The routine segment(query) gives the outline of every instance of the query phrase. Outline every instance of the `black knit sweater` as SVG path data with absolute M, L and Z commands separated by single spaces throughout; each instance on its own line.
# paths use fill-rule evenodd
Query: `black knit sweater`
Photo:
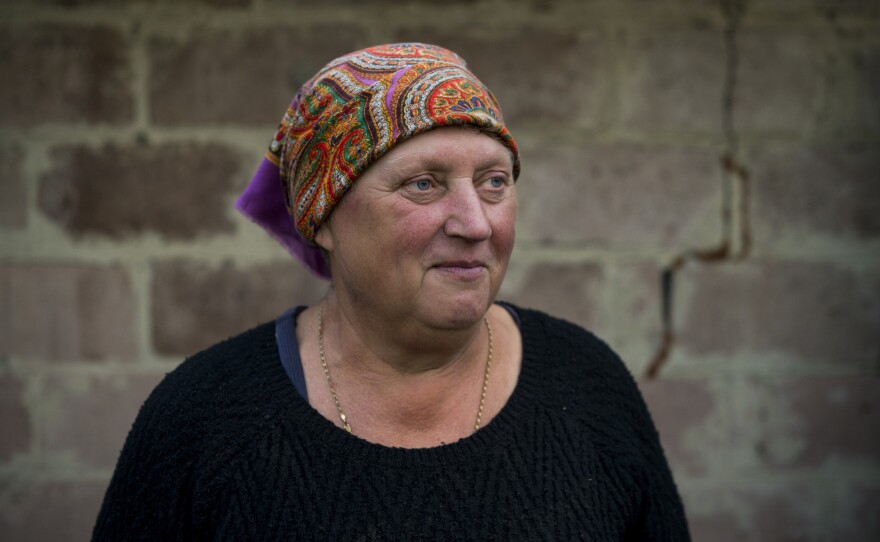
M 296 392 L 279 361 L 273 324 L 265 324 L 193 356 L 166 377 L 143 406 L 124 447 L 95 527 L 93 540 L 577 540 L 603 541 L 624 540 L 681 541 L 689 539 L 683 509 L 647 409 L 627 369 L 603 342 L 578 327 L 534 311 L 519 309 L 524 354 L 520 379 L 508 403 L 494 419 L 475 434 L 449 445 L 425 449 L 396 449 L 370 443 L 342 431 L 310 407 Z

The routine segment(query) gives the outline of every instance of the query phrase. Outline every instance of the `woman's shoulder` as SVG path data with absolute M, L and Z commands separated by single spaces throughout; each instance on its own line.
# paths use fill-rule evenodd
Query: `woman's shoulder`
M 619 357 L 607 343 L 590 331 L 572 322 L 550 315 L 539 310 L 514 307 L 520 319 L 520 327 L 523 338 L 524 354 L 530 354 L 536 358 L 546 358 L 550 356 L 563 360 L 573 361 L 572 369 L 580 371 L 611 371 L 616 373 L 622 370 L 629 374 Z M 568 364 L 555 364 L 561 368 L 567 368 Z
M 277 349 L 273 323 L 264 323 L 240 334 L 217 343 L 187 358 L 166 376 L 155 390 L 153 395 L 187 398 L 191 400 L 205 399 L 221 391 L 225 394 L 240 386 L 259 381 L 260 377 L 273 363 L 277 363 Z
M 267 390 L 276 374 L 272 366 L 279 366 L 274 337 L 274 325 L 267 323 L 216 344 L 188 358 L 166 376 L 154 390 L 141 408 L 123 447 L 96 528 L 96 539 L 115 539 L 125 532 L 151 532 L 150 539 L 171 539 L 170 531 L 189 527 L 174 521 L 184 521 L 197 509 L 207 507 L 216 493 L 211 490 L 224 482 L 238 451 L 248 446 L 272 419 L 266 414 L 276 408 L 271 390 Z
M 608 344 L 591 332 L 571 322 L 534 310 L 516 307 L 521 319 L 521 330 L 523 337 L 523 378 L 535 383 L 544 403 L 556 407 L 565 406 L 567 412 L 593 417 L 596 413 L 634 411 L 640 414 L 643 409 L 643 402 L 632 374 L 621 359 Z
M 214 435 L 237 432 L 232 425 L 247 425 L 277 409 L 272 400 L 283 395 L 283 391 L 290 386 L 285 377 L 278 358 L 273 323 L 265 323 L 238 335 L 220 342 L 189 357 L 164 377 L 142 406 L 132 431 L 150 430 L 157 425 L 161 425 L 163 434 L 177 432 L 197 441 L 201 435 Z

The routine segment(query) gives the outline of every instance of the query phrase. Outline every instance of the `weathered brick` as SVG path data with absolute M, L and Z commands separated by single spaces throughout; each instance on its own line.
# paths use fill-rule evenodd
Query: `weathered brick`
M 123 268 L 79 265 L 0 264 L 0 306 L 4 307 L 3 316 L 0 320 L 0 354 L 38 360 L 102 360 L 110 358 L 130 359 L 136 355 L 134 301 L 131 280 Z
M 119 239 L 153 231 L 165 239 L 192 239 L 201 234 L 227 233 L 233 230 L 231 201 L 246 179 L 239 167 L 239 158 L 234 150 L 218 144 L 175 144 L 127 146 L 107 145 L 100 151 L 79 146 L 67 146 L 53 150 L 53 169 L 41 179 L 39 190 L 39 208 L 49 218 L 65 227 L 73 235 L 94 234 Z
M 2 198 L 0 198 L 0 227 L 21 227 L 26 225 L 27 211 L 26 187 L 22 172 L 24 152 L 20 145 L 4 145 L 0 146 L 0 187 L 2 187 Z
M 41 426 L 41 436 L 44 452 L 47 456 L 66 455 L 81 465 L 109 469 L 115 465 L 125 439 L 142 404 L 165 373 L 152 374 L 93 376 L 75 375 L 51 376 L 46 378 L 41 395 L 43 418 Z
M 729 440 L 725 431 L 724 413 L 719 411 L 715 392 L 707 380 L 674 380 L 662 378 L 649 381 L 640 381 L 639 386 L 661 438 L 661 442 L 671 467 L 676 474 L 703 475 L 713 466 L 723 462 L 728 454 Z
M 726 482 L 724 486 L 688 491 L 683 495 L 694 542 L 718 542 L 752 540 L 787 541 L 839 540 L 832 537 L 833 507 L 834 498 L 821 487 L 799 481 L 793 481 L 783 484 L 763 484 L 759 486 L 749 487 L 743 484 Z
M 184 3 L 179 0 L 31 0 L 32 2 L 70 8 L 75 8 L 99 5 L 109 5 L 115 7 L 122 6 L 123 10 L 128 6 L 140 4 L 151 5 L 161 4 L 194 5 L 203 4 L 207 6 L 218 7 L 245 7 L 253 4 L 253 0 L 186 0 Z
M 738 65 L 734 120 L 737 129 L 753 132 L 800 133 L 810 127 L 816 117 L 823 86 L 824 55 L 822 49 L 822 41 L 809 34 L 786 33 L 775 30 L 767 32 L 743 31 L 738 37 Z
M 323 297 L 327 287 L 324 282 L 311 276 L 304 268 L 293 262 L 238 268 L 228 263 L 216 268 L 191 261 L 178 260 L 159 264 L 153 269 L 152 298 L 153 343 L 158 352 L 170 355 L 187 355 L 192 354 L 218 341 L 240 333 L 260 323 L 273 319 L 292 306 L 300 304 L 311 304 Z
M 0 436 L 0 464 L 17 454 L 29 450 L 32 436 L 30 413 L 25 403 L 23 383 L 21 379 L 10 374 L 0 375 Z
M 875 540 L 880 536 L 880 485 L 877 477 L 854 478 L 842 473 L 817 483 L 808 476 L 775 482 L 769 475 L 749 487 L 748 482 L 723 480 L 720 487 L 691 488 L 683 487 L 682 492 L 693 541 L 718 542 L 756 540 L 778 541 Z
M 695 542 L 741 542 L 748 539 L 741 529 L 736 519 L 732 514 L 722 511 L 717 513 L 697 516 L 696 517 L 688 513 L 688 520 L 691 538 Z M 691 512 L 688 508 L 685 512 Z
M 345 24 L 331 27 L 316 25 L 295 29 L 279 27 L 271 28 L 228 30 L 194 30 L 185 41 L 154 40 L 149 47 L 151 77 L 149 84 L 150 109 L 153 120 L 162 124 L 214 123 L 218 124 L 253 123 L 265 125 L 271 129 L 279 122 L 296 89 L 326 63 L 338 56 L 367 45 L 361 28 Z
M 769 13 L 775 16 L 784 16 L 792 14 L 802 15 L 806 12 L 818 12 L 826 16 L 830 21 L 834 21 L 839 15 L 864 15 L 877 17 L 880 13 L 880 7 L 874 3 L 861 0 L 761 0 L 748 3 L 748 13 Z
M 89 540 L 106 488 L 106 484 L 97 482 L 35 482 L 28 484 L 0 484 L 0 528 L 5 540 L 21 542 L 38 542 L 68 540 Z
M 880 41 L 875 37 L 871 41 L 862 33 L 849 33 L 841 37 L 839 46 L 833 50 L 826 90 L 829 111 L 819 121 L 819 132 L 825 136 L 855 138 L 880 133 L 880 104 L 876 98 L 880 93 Z M 879 13 L 880 6 L 876 6 Z
M 661 315 L 659 291 L 660 269 L 656 264 L 647 262 L 616 264 L 589 262 L 544 262 L 520 264 L 515 256 L 498 296 L 500 300 L 512 302 L 524 307 L 538 309 L 573 322 L 593 332 L 610 345 L 634 374 L 641 374 L 659 344 L 661 328 Z
M 763 151 L 755 158 L 754 177 L 755 210 L 753 218 L 753 230 L 756 243 L 763 250 L 803 244 L 804 236 L 823 237 L 832 236 L 866 240 L 880 238 L 880 215 L 877 211 L 880 198 L 880 151 L 869 149 L 858 151 L 836 151 L 818 148 L 771 152 Z
M 89 27 L 47 24 L 34 26 L 22 25 L 6 27 L 0 35 L 0 79 L 7 83 L 0 85 L 0 115 L 6 123 L 23 126 L 41 123 L 89 122 L 94 123 L 122 123 L 133 119 L 133 100 L 129 86 L 131 75 L 128 63 L 127 41 L 123 34 L 113 29 L 94 26 Z
M 880 378 L 868 376 L 848 376 L 844 377 L 797 377 L 754 380 L 748 381 L 748 400 L 744 402 L 742 416 L 738 419 L 736 441 L 747 444 L 753 454 L 754 461 L 763 466 L 775 468 L 797 468 L 821 466 L 830 460 L 840 464 L 868 464 L 880 471 L 880 434 L 874 428 L 880 427 Z
M 586 146 L 565 145 L 540 149 L 524 148 L 524 170 L 517 187 L 520 202 L 519 239 L 548 244 L 587 244 L 604 247 L 627 248 L 687 248 L 716 245 L 721 235 L 720 202 L 721 176 L 717 158 L 709 153 L 693 150 L 628 146 Z
M 645 132 L 676 132 L 687 131 L 720 134 L 722 127 L 722 95 L 725 76 L 725 51 L 721 32 L 707 29 L 679 28 L 660 31 L 651 31 L 634 38 L 632 46 L 632 60 L 625 64 L 621 82 L 621 123 L 625 128 Z
M 653 262 L 629 262 L 614 264 L 607 273 L 611 276 L 611 294 L 603 321 L 608 321 L 610 325 L 608 337 L 602 337 L 610 344 L 635 375 L 643 374 L 660 346 L 662 337 L 661 272 L 661 266 Z
M 694 355 L 720 355 L 749 354 L 756 363 L 783 357 L 844 365 L 874 363 L 880 356 L 880 281 L 870 272 L 857 274 L 828 264 L 778 262 L 735 265 L 689 265 L 676 276 L 676 320 L 679 330 L 679 346 Z
M 431 7 L 437 7 L 435 0 L 326 0 L 323 5 L 334 6 L 377 6 L 381 7 L 391 5 L 398 7 L 405 5 L 415 6 L 424 5 Z M 449 5 L 462 4 L 477 4 L 485 0 L 450 0 Z M 284 5 L 288 4 L 290 0 L 263 0 L 269 3 Z M 302 3 L 306 0 L 298 0 Z
M 254 0 L 197 0 L 200 2 L 212 7 L 229 8 L 247 7 L 253 4 Z M 173 3 L 173 1 L 169 3 Z
M 406 28 L 394 37 L 396 41 L 422 41 L 447 47 L 460 54 L 467 62 L 469 67 L 497 96 L 507 122 L 513 126 L 563 122 L 595 127 L 600 120 L 604 86 L 602 81 L 609 77 L 608 57 L 604 40 L 598 33 L 532 28 L 515 28 L 497 35 L 484 33 L 480 28 L 469 32 L 467 28 L 445 31 L 432 27 Z
M 515 287 L 506 284 L 500 298 L 527 308 L 533 308 L 545 311 L 557 317 L 566 319 L 588 329 L 596 330 L 598 317 L 594 308 L 600 301 L 599 296 L 602 290 L 604 275 L 603 269 L 598 264 L 588 263 L 542 263 L 533 265 L 526 270 L 517 270 L 525 276 L 519 279 Z
M 834 516 L 835 535 L 833 540 L 880 540 L 880 473 L 876 472 L 873 479 L 862 479 L 845 482 Z

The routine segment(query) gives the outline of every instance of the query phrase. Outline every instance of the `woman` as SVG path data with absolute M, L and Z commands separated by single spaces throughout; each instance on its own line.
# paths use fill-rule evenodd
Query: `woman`
M 145 404 L 125 445 L 95 529 L 94 539 L 371 540 L 688 540 L 683 510 L 646 407 L 625 367 L 603 343 L 581 328 L 546 315 L 494 301 L 513 250 L 519 154 L 494 97 L 453 52 L 425 44 L 394 44 L 359 51 L 331 62 L 297 92 L 260 169 L 237 205 L 317 274 L 332 281 L 326 297 L 314 307 L 296 307 L 281 317 L 193 356 L 167 377 Z

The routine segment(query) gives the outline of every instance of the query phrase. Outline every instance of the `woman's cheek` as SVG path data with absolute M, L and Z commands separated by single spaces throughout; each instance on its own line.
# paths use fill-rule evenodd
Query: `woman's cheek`
M 394 224 L 395 231 L 389 240 L 394 246 L 405 251 L 424 248 L 442 227 L 442 219 L 436 211 L 424 206 L 417 207 L 404 212 L 392 213 L 396 216 L 390 217 Z
M 493 227 L 493 237 L 497 237 L 497 241 L 501 247 L 511 251 L 515 240 L 515 231 L 517 212 L 517 202 L 515 197 L 499 205 Z

